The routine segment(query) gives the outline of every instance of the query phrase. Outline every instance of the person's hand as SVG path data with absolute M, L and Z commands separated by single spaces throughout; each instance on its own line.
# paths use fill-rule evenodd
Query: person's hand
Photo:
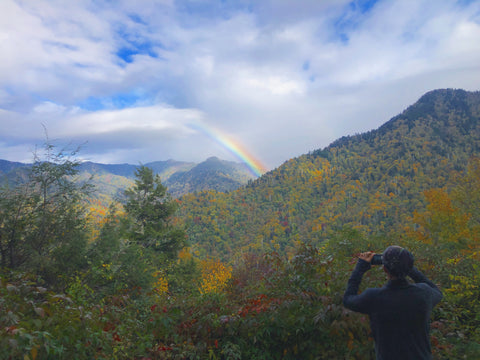
M 364 252 L 359 255 L 359 259 L 361 259 L 369 263 L 370 263 L 373 258 L 373 257 L 375 254 L 374 252 L 370 251 L 366 252 Z

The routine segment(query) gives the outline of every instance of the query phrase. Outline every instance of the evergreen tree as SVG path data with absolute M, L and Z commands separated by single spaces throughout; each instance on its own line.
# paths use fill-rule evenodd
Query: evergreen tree
M 142 165 L 136 172 L 135 186 L 125 191 L 126 199 L 125 210 L 127 214 L 129 223 L 127 229 L 129 239 L 147 249 L 150 249 L 169 258 L 175 258 L 179 250 L 184 246 L 185 240 L 185 232 L 172 223 L 172 217 L 176 211 L 178 206 L 167 191 L 167 188 L 161 184 L 160 176 L 153 174 L 153 170 Z
M 81 184 L 75 180 L 79 163 L 74 158 L 78 151 L 69 152 L 65 149 L 56 152 L 55 146 L 47 141 L 42 156 L 35 154 L 34 161 L 25 181 L 19 181 L 12 189 L 7 186 L 0 189 L 0 246 L 1 264 L 11 269 L 20 269 L 40 275 L 50 284 L 61 285 L 60 274 L 66 278 L 85 265 L 86 235 L 86 212 L 82 202 L 84 196 L 90 193 L 91 188 L 88 182 Z
M 0 263 L 2 268 L 16 268 L 24 262 L 27 256 L 25 246 L 25 234 L 29 223 L 29 219 L 31 215 L 32 199 L 27 185 L 20 185 L 13 188 L 6 186 L 0 188 Z

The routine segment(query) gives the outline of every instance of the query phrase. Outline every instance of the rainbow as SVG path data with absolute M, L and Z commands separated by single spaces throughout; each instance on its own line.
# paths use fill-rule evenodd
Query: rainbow
M 207 136 L 219 144 L 227 150 L 238 159 L 245 164 L 253 175 L 258 177 L 265 173 L 267 169 L 263 164 L 252 155 L 237 141 L 233 139 L 219 130 L 202 124 L 197 123 L 188 125 L 193 129 L 199 131 Z

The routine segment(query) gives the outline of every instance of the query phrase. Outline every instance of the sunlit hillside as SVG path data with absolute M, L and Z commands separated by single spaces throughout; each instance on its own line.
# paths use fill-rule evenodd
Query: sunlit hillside
M 318 245 L 345 228 L 355 229 L 366 235 L 393 238 L 401 237 L 405 227 L 413 228 L 412 213 L 425 208 L 424 190 L 445 187 L 448 191 L 465 172 L 470 159 L 480 155 L 480 93 L 449 89 L 429 92 L 402 113 L 393 118 L 378 129 L 366 133 L 341 138 L 325 148 L 292 159 L 243 188 L 227 194 L 208 191 L 195 195 L 187 195 L 182 198 L 180 217 L 184 220 L 190 240 L 203 254 L 219 256 L 228 260 L 240 252 L 275 250 L 292 253 L 296 243 L 300 241 Z

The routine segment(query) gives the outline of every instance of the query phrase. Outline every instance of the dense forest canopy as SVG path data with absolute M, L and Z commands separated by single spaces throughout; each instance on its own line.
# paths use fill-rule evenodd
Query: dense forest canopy
M 202 252 L 228 259 L 239 251 L 274 250 L 291 253 L 298 241 L 319 245 L 334 233 L 346 227 L 357 229 L 368 236 L 374 235 L 388 237 L 397 236 L 399 225 L 408 223 L 411 212 L 425 205 L 425 201 L 421 195 L 427 189 L 444 187 L 451 188 L 453 182 L 464 172 L 471 157 L 480 154 L 480 93 L 449 89 L 433 91 L 425 95 L 416 103 L 378 129 L 362 134 L 341 138 L 326 148 L 292 159 L 243 188 L 227 194 L 210 191 L 198 194 L 190 194 L 183 197 L 180 216 L 185 222 L 190 241 Z
M 357 253 L 366 250 L 380 251 L 393 243 L 409 248 L 415 255 L 417 266 L 444 291 L 444 298 L 432 315 L 432 350 L 435 359 L 471 359 L 480 354 L 480 209 L 480 93 L 449 89 L 433 91 L 376 130 L 339 139 L 330 146 L 290 160 L 242 188 L 226 193 L 206 190 L 174 199 L 150 167 L 137 168 L 134 182 L 108 209 L 91 198 L 91 181 L 79 176 L 76 152 L 58 151 L 47 141 L 44 154 L 37 154 L 30 170 L 20 174 L 23 180 L 0 188 L 0 359 L 332 359 L 371 359 L 374 351 L 367 318 L 344 309 L 341 299 Z M 379 268 L 369 271 L 362 286 L 381 286 L 386 279 Z

